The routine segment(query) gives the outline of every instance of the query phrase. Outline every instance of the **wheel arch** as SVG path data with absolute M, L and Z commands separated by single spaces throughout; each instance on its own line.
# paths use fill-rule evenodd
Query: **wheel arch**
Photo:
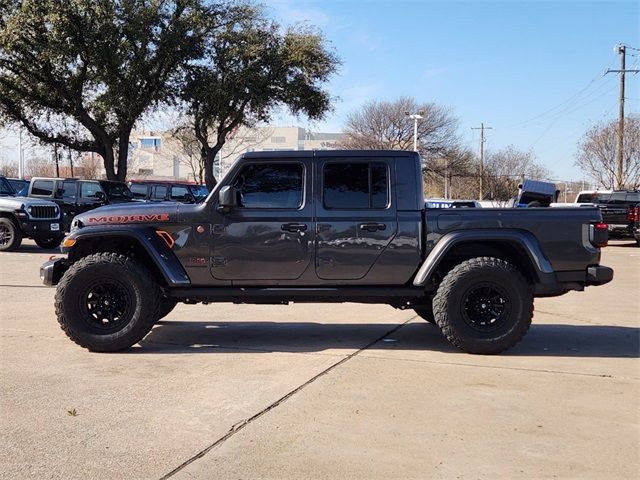
M 88 227 L 70 235 L 65 241 L 76 240 L 72 247 L 63 247 L 63 250 L 68 252 L 69 263 L 73 263 L 90 254 L 100 252 L 112 252 L 133 256 L 149 270 L 157 282 L 163 286 L 190 286 L 190 280 L 185 270 L 173 251 L 169 247 L 155 232 L 154 228 L 130 228 Z
M 470 230 L 453 232 L 444 235 L 429 254 L 414 277 L 414 286 L 425 286 L 435 278 L 442 277 L 458 263 L 476 257 L 493 257 L 502 259 L 514 265 L 525 277 L 531 284 L 547 284 L 556 282 L 552 266 L 544 254 L 536 238 L 530 232 L 518 230 Z

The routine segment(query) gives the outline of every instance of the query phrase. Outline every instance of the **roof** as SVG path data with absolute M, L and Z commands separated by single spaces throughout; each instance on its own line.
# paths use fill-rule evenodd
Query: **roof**
M 525 179 L 521 187 L 521 192 L 532 192 L 551 196 L 555 195 L 556 191 L 556 184 L 548 182 Z
M 191 186 L 197 186 L 202 185 L 194 181 L 176 180 L 165 180 L 135 179 L 131 179 L 128 183 L 145 184 L 170 185 Z
M 282 150 L 280 151 L 270 151 L 248 152 L 241 154 L 239 158 L 255 159 L 262 158 L 311 158 L 315 157 L 322 158 L 351 157 L 413 157 L 418 154 L 413 151 L 391 150 Z

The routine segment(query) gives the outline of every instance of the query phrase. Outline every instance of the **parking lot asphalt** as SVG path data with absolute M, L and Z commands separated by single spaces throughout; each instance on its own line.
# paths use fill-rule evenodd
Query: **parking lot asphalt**
M 636 478 L 640 477 L 640 250 L 628 241 L 614 241 L 604 250 L 602 263 L 616 269 L 613 283 L 556 298 L 536 299 L 533 328 L 520 344 L 501 356 L 473 356 L 456 351 L 446 343 L 437 329 L 412 313 L 383 306 L 314 304 L 285 306 L 217 305 L 180 306 L 157 326 L 140 345 L 120 354 L 89 353 L 72 343 L 58 327 L 53 310 L 54 290 L 40 285 L 38 266 L 55 252 L 43 251 L 27 240 L 18 252 L 0 254 L 0 478 L 164 478 L 363 478 Z

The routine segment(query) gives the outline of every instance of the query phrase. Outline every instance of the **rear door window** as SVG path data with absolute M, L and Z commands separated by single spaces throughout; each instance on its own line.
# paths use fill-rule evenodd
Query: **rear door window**
M 166 198 L 167 194 L 168 187 L 164 185 L 157 185 L 153 187 L 152 198 L 152 199 L 157 200 L 163 200 Z
M 70 200 L 75 200 L 77 196 L 77 185 L 75 181 L 65 181 L 62 185 L 62 198 Z
M 324 168 L 323 177 L 323 199 L 325 208 L 330 209 L 385 209 L 389 203 L 389 178 L 387 164 L 380 162 L 355 162 L 353 163 L 327 163 Z

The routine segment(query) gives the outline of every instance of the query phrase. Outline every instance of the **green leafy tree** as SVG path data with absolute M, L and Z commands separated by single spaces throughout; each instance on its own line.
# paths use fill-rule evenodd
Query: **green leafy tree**
M 107 178 L 124 180 L 126 176 L 130 133 L 140 116 L 154 106 L 173 97 L 187 61 L 200 56 L 202 8 L 199 0 L 21 0 L 0 0 L 0 113 L 12 122 L 21 124 L 42 143 L 63 145 L 80 152 L 94 152 L 103 157 Z M 208 7 L 208 20 L 216 18 L 215 7 Z
M 268 19 L 260 7 L 250 4 L 231 5 L 227 11 L 224 24 L 217 25 L 214 18 L 208 31 L 203 61 L 190 65 L 182 94 L 200 149 L 207 187 L 212 188 L 217 182 L 214 176 L 213 167 L 216 156 L 232 133 L 241 126 L 250 126 L 258 122 L 268 122 L 275 108 L 286 107 L 294 114 L 303 114 L 312 119 L 321 119 L 331 109 L 331 96 L 322 86 L 338 68 L 339 61 L 319 32 L 307 26 L 296 26 L 284 30 L 275 22 Z

